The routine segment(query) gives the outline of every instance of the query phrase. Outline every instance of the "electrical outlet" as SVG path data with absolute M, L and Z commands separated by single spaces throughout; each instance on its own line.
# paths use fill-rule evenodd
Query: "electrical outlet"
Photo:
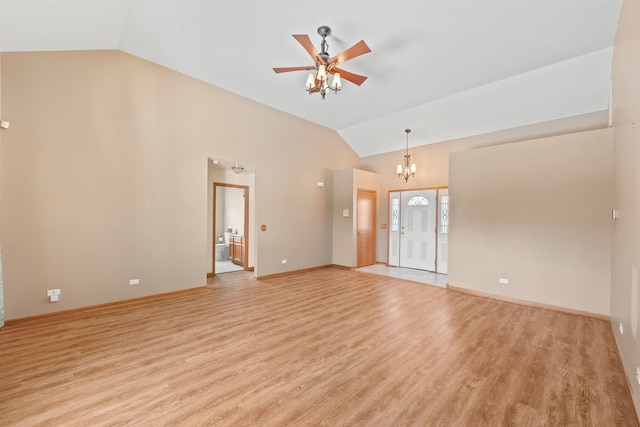
M 284 258 L 281 262 L 282 264 L 286 264 L 287 262 L 286 258 L 285 260 Z
M 508 284 L 509 282 L 509 280 L 505 278 L 500 278 L 499 281 L 500 284 Z
M 138 285 L 140 282 L 140 280 L 138 279 L 132 279 L 129 281 L 129 285 Z
M 636 370 L 636 379 L 639 385 L 640 383 L 640 367 L 637 367 Z
M 620 321 L 619 326 L 620 334 L 623 334 L 623 325 Z
M 51 290 L 47 290 L 47 295 L 49 298 L 51 303 L 52 302 L 56 302 L 59 300 L 59 296 L 61 292 L 60 289 L 49 289 Z

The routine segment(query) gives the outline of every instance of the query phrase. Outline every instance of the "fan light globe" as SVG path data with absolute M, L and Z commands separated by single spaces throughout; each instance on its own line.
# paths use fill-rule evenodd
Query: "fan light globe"
M 320 65 L 318 68 L 317 79 L 321 81 L 327 80 L 326 79 L 326 66 L 324 65 Z
M 332 86 L 335 88 L 340 88 L 341 86 L 341 84 L 340 73 L 334 73 L 334 77 L 332 82 Z
M 311 88 L 314 86 L 315 82 L 315 77 L 313 73 L 309 73 L 308 76 L 307 83 L 306 81 L 306 86 L 307 88 Z

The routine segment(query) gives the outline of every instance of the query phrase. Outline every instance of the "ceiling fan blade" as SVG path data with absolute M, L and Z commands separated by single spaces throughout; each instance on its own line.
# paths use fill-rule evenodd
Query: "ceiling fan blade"
M 371 51 L 367 44 L 362 40 L 348 49 L 341 53 L 329 59 L 328 62 L 332 63 L 336 60 L 338 65 L 348 60 L 367 53 L 371 52 Z
M 353 73 L 335 67 L 328 73 L 332 74 L 339 73 L 341 78 L 351 82 L 359 86 L 367 79 L 367 77 Z
M 296 71 L 308 70 L 313 69 L 313 67 L 305 66 L 301 66 L 297 67 L 283 67 L 273 68 L 274 72 L 277 73 Z
M 303 47 L 310 55 L 314 60 L 318 62 L 322 62 L 322 60 L 308 35 L 304 34 L 302 35 L 292 35 Z

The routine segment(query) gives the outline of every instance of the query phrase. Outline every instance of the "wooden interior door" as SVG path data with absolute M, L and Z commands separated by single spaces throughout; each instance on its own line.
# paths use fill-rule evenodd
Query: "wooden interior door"
M 376 191 L 371 190 L 357 189 L 357 220 L 356 224 L 357 232 L 357 267 L 371 265 L 375 263 L 375 249 L 376 237 L 375 233 L 376 221 Z

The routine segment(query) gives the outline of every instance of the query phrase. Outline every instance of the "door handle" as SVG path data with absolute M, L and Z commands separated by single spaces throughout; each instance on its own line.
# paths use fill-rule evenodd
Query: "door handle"
M 358 231 L 357 234 L 363 234 L 363 232 L 362 231 Z

